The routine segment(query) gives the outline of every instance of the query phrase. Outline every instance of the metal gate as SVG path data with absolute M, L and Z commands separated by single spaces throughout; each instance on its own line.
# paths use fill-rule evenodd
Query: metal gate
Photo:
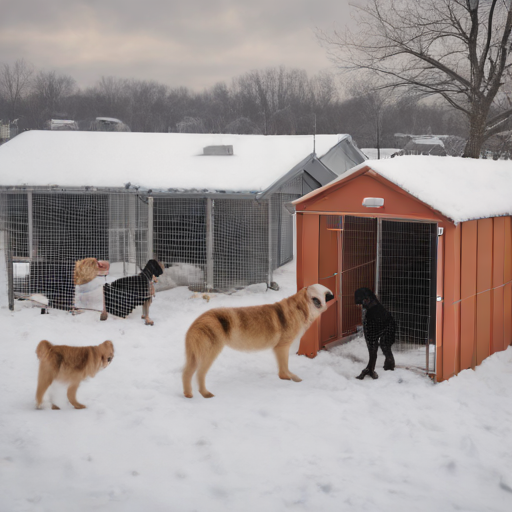
M 331 222 L 338 223 L 339 257 L 339 270 L 338 291 L 340 299 L 339 312 L 339 337 L 344 338 L 358 331 L 361 324 L 361 308 L 354 304 L 354 291 L 360 287 L 368 287 L 374 291 L 383 305 L 391 312 L 397 324 L 397 333 L 394 348 L 397 365 L 417 368 L 430 374 L 435 374 L 436 277 L 437 243 L 437 223 L 390 220 L 350 216 L 331 216 Z
M 393 315 L 397 324 L 397 332 L 395 349 L 399 354 L 396 359 L 398 364 L 419 368 L 433 374 L 435 369 L 436 276 L 437 244 L 437 223 L 432 223 L 379 220 L 378 269 L 378 296 L 382 303 Z

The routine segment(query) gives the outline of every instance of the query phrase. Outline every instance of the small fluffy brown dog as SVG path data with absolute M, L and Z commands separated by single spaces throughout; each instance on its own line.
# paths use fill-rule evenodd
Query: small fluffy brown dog
M 94 377 L 99 370 L 106 367 L 111 363 L 114 356 L 114 348 L 112 342 L 108 340 L 97 346 L 75 347 L 63 345 L 53 345 L 44 339 L 37 346 L 36 353 L 40 361 L 36 399 L 37 408 L 41 408 L 43 397 L 45 393 L 54 380 L 65 382 L 69 384 L 67 394 L 69 402 L 78 410 L 87 407 L 76 400 L 76 393 L 81 381 L 88 377 Z M 52 409 L 59 409 L 59 407 L 52 403 Z
M 184 395 L 189 398 L 193 397 L 191 380 L 196 370 L 200 393 L 206 398 L 214 397 L 205 386 L 206 373 L 225 345 L 238 350 L 247 351 L 254 351 L 273 348 L 278 364 L 278 375 L 282 379 L 300 382 L 300 378 L 289 371 L 288 365 L 289 351 L 293 341 L 300 338 L 315 319 L 327 309 L 327 302 L 334 298 L 332 291 L 321 285 L 315 284 L 301 290 L 297 293 L 275 304 L 236 308 L 221 308 L 209 310 L 197 318 L 188 330 L 185 343 L 186 353 L 186 362 L 183 372 L 183 381 Z

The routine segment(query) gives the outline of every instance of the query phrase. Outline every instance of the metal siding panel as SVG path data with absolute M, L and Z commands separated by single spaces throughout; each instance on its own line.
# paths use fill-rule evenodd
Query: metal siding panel
M 304 215 L 302 222 L 302 244 L 301 248 L 302 254 L 302 273 L 303 279 L 302 286 L 308 286 L 312 284 L 318 283 L 318 279 L 319 234 L 319 215 Z M 306 332 L 302 338 L 299 347 L 298 354 L 310 357 L 315 357 L 319 348 L 320 330 L 320 323 L 318 318 Z
M 460 365 L 461 369 L 475 368 L 476 359 L 476 314 L 476 298 L 474 295 L 461 302 L 461 338 L 462 342 L 461 351 L 461 358 Z
M 502 216 L 501 218 L 494 218 L 493 248 L 493 287 L 495 288 L 503 285 L 504 283 L 505 246 L 505 220 Z
M 304 286 L 303 281 L 304 281 L 303 274 L 303 260 L 302 256 L 304 235 L 303 234 L 303 223 L 304 215 L 300 213 L 295 214 L 296 224 L 296 274 L 297 290 L 301 290 Z
M 504 217 L 504 236 L 505 240 L 504 255 L 504 282 L 507 283 L 512 281 L 512 217 Z
M 493 323 L 491 347 L 491 354 L 500 351 L 504 350 L 505 346 L 504 345 L 504 287 L 500 287 L 493 290 L 492 312 L 493 316 Z
M 459 353 L 460 334 L 460 275 L 461 227 L 458 225 L 454 227 L 448 226 L 445 232 L 445 261 L 444 284 L 444 303 L 443 344 L 443 380 L 447 379 L 459 372 L 460 352 Z
M 477 355 L 476 364 L 479 365 L 484 359 L 490 355 L 491 333 L 491 290 L 478 294 L 477 299 Z
M 507 283 L 504 288 L 504 333 L 504 348 L 507 348 L 507 346 L 512 344 L 512 283 Z
M 490 289 L 492 285 L 492 268 L 493 260 L 492 256 L 493 246 L 493 219 L 480 219 L 478 222 L 478 242 L 477 265 L 477 293 L 481 293 Z
M 462 223 L 462 242 L 461 265 L 461 272 L 462 276 L 461 283 L 461 300 L 465 299 L 476 294 L 477 257 L 477 221 L 470 221 Z

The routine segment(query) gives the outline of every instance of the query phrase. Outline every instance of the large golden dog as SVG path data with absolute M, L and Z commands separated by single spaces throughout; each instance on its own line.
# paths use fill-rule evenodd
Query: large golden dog
M 111 363 L 114 356 L 114 348 L 112 342 L 108 340 L 97 346 L 75 347 L 63 345 L 53 345 L 44 339 L 37 346 L 36 353 L 40 361 L 36 399 L 37 408 L 41 408 L 42 401 L 45 393 L 54 380 L 62 381 L 68 383 L 67 398 L 76 409 L 81 409 L 87 407 L 76 400 L 76 393 L 81 381 L 88 377 L 94 377 L 99 370 L 106 367 Z M 60 408 L 52 403 L 52 410 Z
M 301 290 L 297 293 L 275 304 L 236 308 L 221 308 L 209 310 L 197 318 L 188 330 L 185 343 L 186 355 L 186 362 L 183 372 L 183 383 L 184 395 L 189 398 L 193 397 L 191 380 L 196 370 L 200 393 L 206 398 L 215 396 L 207 390 L 205 383 L 206 373 L 225 345 L 238 350 L 251 351 L 273 349 L 278 363 L 278 374 L 280 378 L 300 382 L 300 378 L 289 371 L 288 364 L 289 351 L 293 341 L 300 338 L 311 324 L 327 307 L 327 302 L 334 298 L 330 290 L 320 284 L 315 284 Z

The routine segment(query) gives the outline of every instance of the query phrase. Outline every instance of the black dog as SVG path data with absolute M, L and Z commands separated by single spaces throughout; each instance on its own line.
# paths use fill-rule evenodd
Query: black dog
M 385 356 L 384 370 L 394 370 L 395 363 L 391 348 L 395 340 L 395 335 L 396 325 L 392 316 L 382 305 L 371 290 L 367 288 L 359 288 L 355 293 L 355 303 L 362 305 L 364 312 L 363 317 L 363 330 L 369 353 L 369 361 L 367 366 L 357 378 L 361 380 L 368 374 L 374 379 L 378 378 L 375 368 L 379 344 Z
M 138 275 L 125 277 L 118 279 L 114 282 L 105 284 L 103 288 L 104 308 L 99 320 L 106 320 L 109 313 L 122 318 L 128 316 L 134 308 L 142 304 L 143 308 L 142 318 L 145 320 L 145 325 L 153 325 L 154 322 L 149 318 L 149 309 L 154 291 L 153 283 L 155 278 L 159 276 L 163 273 L 163 266 L 156 260 L 149 260 L 142 272 Z

